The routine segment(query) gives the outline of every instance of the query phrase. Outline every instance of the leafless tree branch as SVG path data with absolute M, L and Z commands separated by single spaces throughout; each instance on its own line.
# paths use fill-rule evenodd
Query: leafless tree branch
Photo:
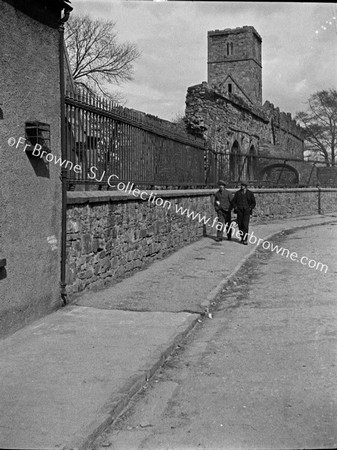
M 313 150 L 324 157 L 325 162 L 329 164 L 336 162 L 337 124 L 337 91 L 334 89 L 329 89 L 316 92 L 309 98 L 307 103 L 308 105 L 307 111 L 297 113 L 295 118 L 299 124 L 304 130 L 305 136 L 305 140 L 311 145 Z
M 72 15 L 67 22 L 65 32 L 65 39 L 73 78 L 76 85 L 84 87 L 90 92 L 104 95 L 114 99 L 116 93 L 111 94 L 110 89 L 104 85 L 111 84 L 117 86 L 126 81 L 132 80 L 133 72 L 133 63 L 140 55 L 136 45 L 129 42 L 120 43 L 117 39 L 117 33 L 115 29 L 115 22 L 109 21 L 92 20 L 89 16 Z

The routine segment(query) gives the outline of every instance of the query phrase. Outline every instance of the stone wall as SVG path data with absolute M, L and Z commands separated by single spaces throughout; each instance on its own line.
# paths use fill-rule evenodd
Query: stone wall
M 291 118 L 291 114 L 282 112 L 269 101 L 265 101 L 262 108 L 269 121 L 268 127 L 270 130 L 270 143 L 276 146 L 278 153 L 284 152 L 283 154 L 291 157 L 303 159 L 304 143 L 304 139 L 303 130 L 297 125 L 295 120 Z M 274 153 L 272 156 L 276 156 Z
M 261 37 L 252 26 L 246 26 L 242 28 L 208 31 L 208 82 L 210 86 L 218 86 L 224 83 L 224 87 L 227 91 L 228 82 L 233 83 L 233 92 L 245 97 L 250 103 L 256 103 L 261 105 L 262 99 L 262 77 L 261 54 Z M 231 50 L 229 53 L 227 45 L 231 46 Z
M 331 167 L 317 167 L 317 176 L 318 182 L 321 187 L 332 187 L 336 188 L 337 186 L 337 169 L 336 165 Z
M 211 143 L 213 150 L 221 151 L 230 150 L 236 139 L 241 147 L 241 154 L 246 151 L 253 143 L 258 150 L 261 146 L 261 155 L 282 156 L 287 155 L 294 158 L 303 158 L 303 137 L 300 129 L 291 118 L 290 114 L 282 113 L 270 103 L 266 102 L 263 108 L 247 104 L 239 97 L 215 89 L 211 89 L 206 82 L 198 85 L 189 87 L 186 98 L 186 124 L 190 133 L 204 138 Z M 274 145 L 274 154 L 272 151 Z
M 264 220 L 271 220 L 306 215 L 329 214 L 337 212 L 337 189 L 300 188 L 302 189 L 265 189 L 253 190 L 257 204 L 254 214 L 255 217 Z
M 214 217 L 214 210 L 210 195 L 212 191 L 195 190 L 197 191 L 159 191 L 156 198 L 156 203 L 137 199 L 132 195 L 124 194 L 120 192 L 68 192 L 67 249 L 67 276 L 68 292 L 70 296 L 89 288 L 100 288 L 129 274 L 153 261 L 164 257 L 185 245 L 194 241 L 203 235 L 203 225 L 196 220 L 189 219 L 175 211 L 177 207 L 189 208 L 189 211 L 210 217 Z
M 60 168 L 41 159 L 32 157 L 23 151 L 24 139 L 16 148 L 19 138 L 25 138 L 25 122 L 39 121 L 50 125 L 50 150 L 55 156 L 60 156 L 60 99 L 59 54 L 58 48 L 59 36 L 57 25 L 61 13 L 54 17 L 55 28 L 31 18 L 7 2 L 0 1 L 0 65 L 1 69 L 0 86 L 0 103 L 3 114 L 0 123 L 0 258 L 6 258 L 7 266 L 0 270 L 0 335 L 7 334 L 60 306 L 60 265 L 61 193 Z M 15 2 L 18 4 L 29 9 L 29 2 Z M 15 145 L 7 144 L 10 137 L 16 141 Z M 48 13 L 42 10 L 43 17 Z
M 269 140 L 271 131 L 268 126 L 268 117 L 259 108 L 245 104 L 241 98 L 228 94 L 223 94 L 211 88 L 205 82 L 199 85 L 189 87 L 186 98 L 186 109 L 185 111 L 187 128 L 190 133 L 206 139 L 215 151 L 220 152 L 229 151 L 232 147 L 234 142 L 237 140 L 241 148 L 241 152 L 247 151 L 251 145 L 258 147 L 258 143 L 260 139 Z
M 226 93 L 211 87 L 205 83 L 188 88 L 186 99 L 186 125 L 189 132 L 205 139 L 214 151 L 221 153 L 230 153 L 235 148 L 238 153 L 245 154 L 251 153 L 262 158 L 256 160 L 253 178 L 246 165 L 245 171 L 240 177 L 258 180 L 262 178 L 267 166 L 272 165 L 278 162 L 282 164 L 284 159 L 289 158 L 303 160 L 303 139 L 302 132 L 290 115 L 281 112 L 267 101 L 263 107 L 248 104 L 241 98 L 233 94 Z M 300 167 L 299 178 L 301 184 L 305 184 L 311 171 L 305 167 L 306 163 L 287 162 L 287 163 L 297 171 Z M 234 180 L 238 178 L 239 168 L 239 163 L 236 163 L 237 168 L 231 167 L 221 177 Z M 264 159 L 261 157 L 272 157 L 277 159 Z
M 191 190 L 187 191 L 156 191 L 156 198 L 163 201 L 147 201 L 123 192 L 68 192 L 67 247 L 67 289 L 70 300 L 77 297 L 80 293 L 90 289 L 100 289 L 127 276 L 144 267 L 155 260 L 163 258 L 178 249 L 202 237 L 206 231 L 207 235 L 215 234 L 216 230 L 213 226 L 216 215 L 213 206 L 215 190 Z M 257 205 L 252 221 L 259 221 L 318 214 L 320 210 L 325 214 L 337 212 L 337 189 L 312 189 L 254 189 Z M 188 208 L 189 212 L 200 213 L 194 220 L 176 211 L 179 207 Z M 209 220 L 206 227 L 198 218 L 204 217 Z
M 336 188 L 322 188 L 318 189 L 318 202 L 320 210 L 322 214 L 327 214 L 336 213 L 337 209 L 337 207 Z

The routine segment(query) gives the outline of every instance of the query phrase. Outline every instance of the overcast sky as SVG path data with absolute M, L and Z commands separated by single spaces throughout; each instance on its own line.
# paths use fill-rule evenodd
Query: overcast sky
M 240 27 L 247 25 L 254 26 L 262 38 L 263 88 L 263 101 L 268 100 L 285 112 L 295 113 L 305 108 L 305 102 L 312 93 L 323 89 L 336 88 L 337 70 L 337 8 L 335 3 L 292 3 L 246 2 L 142 1 L 84 0 L 70 0 L 74 9 L 73 13 L 86 14 L 93 18 L 109 19 L 116 22 L 116 28 L 120 41 L 129 41 L 137 44 L 141 56 L 134 65 L 134 80 L 123 85 L 120 90 L 127 101 L 125 106 L 143 111 L 168 120 L 184 114 L 186 92 L 188 87 L 207 80 L 207 31 L 211 30 Z

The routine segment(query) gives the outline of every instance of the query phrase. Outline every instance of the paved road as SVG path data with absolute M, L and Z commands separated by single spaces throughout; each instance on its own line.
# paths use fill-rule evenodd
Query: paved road
M 128 413 L 96 441 L 96 449 L 214 449 L 255 448 L 278 449 L 311 448 L 337 448 L 337 304 L 336 300 L 337 280 L 337 225 L 325 225 L 301 230 L 283 236 L 278 243 L 291 251 L 328 265 L 328 272 L 324 273 L 266 250 L 258 251 L 255 256 L 241 272 L 237 282 L 225 290 L 213 313 L 213 319 L 206 319 L 195 328 L 182 345 L 135 399 Z

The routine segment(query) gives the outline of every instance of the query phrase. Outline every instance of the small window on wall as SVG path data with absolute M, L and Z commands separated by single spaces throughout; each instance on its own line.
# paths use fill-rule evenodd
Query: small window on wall
M 228 83 L 228 93 L 232 93 L 232 83 Z
M 233 55 L 233 43 L 227 43 L 227 56 L 229 56 Z
M 50 125 L 42 122 L 34 121 L 36 122 L 26 122 L 25 127 L 26 134 L 26 138 L 30 143 L 33 147 L 37 144 L 41 145 L 44 150 L 50 150 Z
M 1 108 L 0 109 L 0 120 L 3 120 L 3 112 Z

